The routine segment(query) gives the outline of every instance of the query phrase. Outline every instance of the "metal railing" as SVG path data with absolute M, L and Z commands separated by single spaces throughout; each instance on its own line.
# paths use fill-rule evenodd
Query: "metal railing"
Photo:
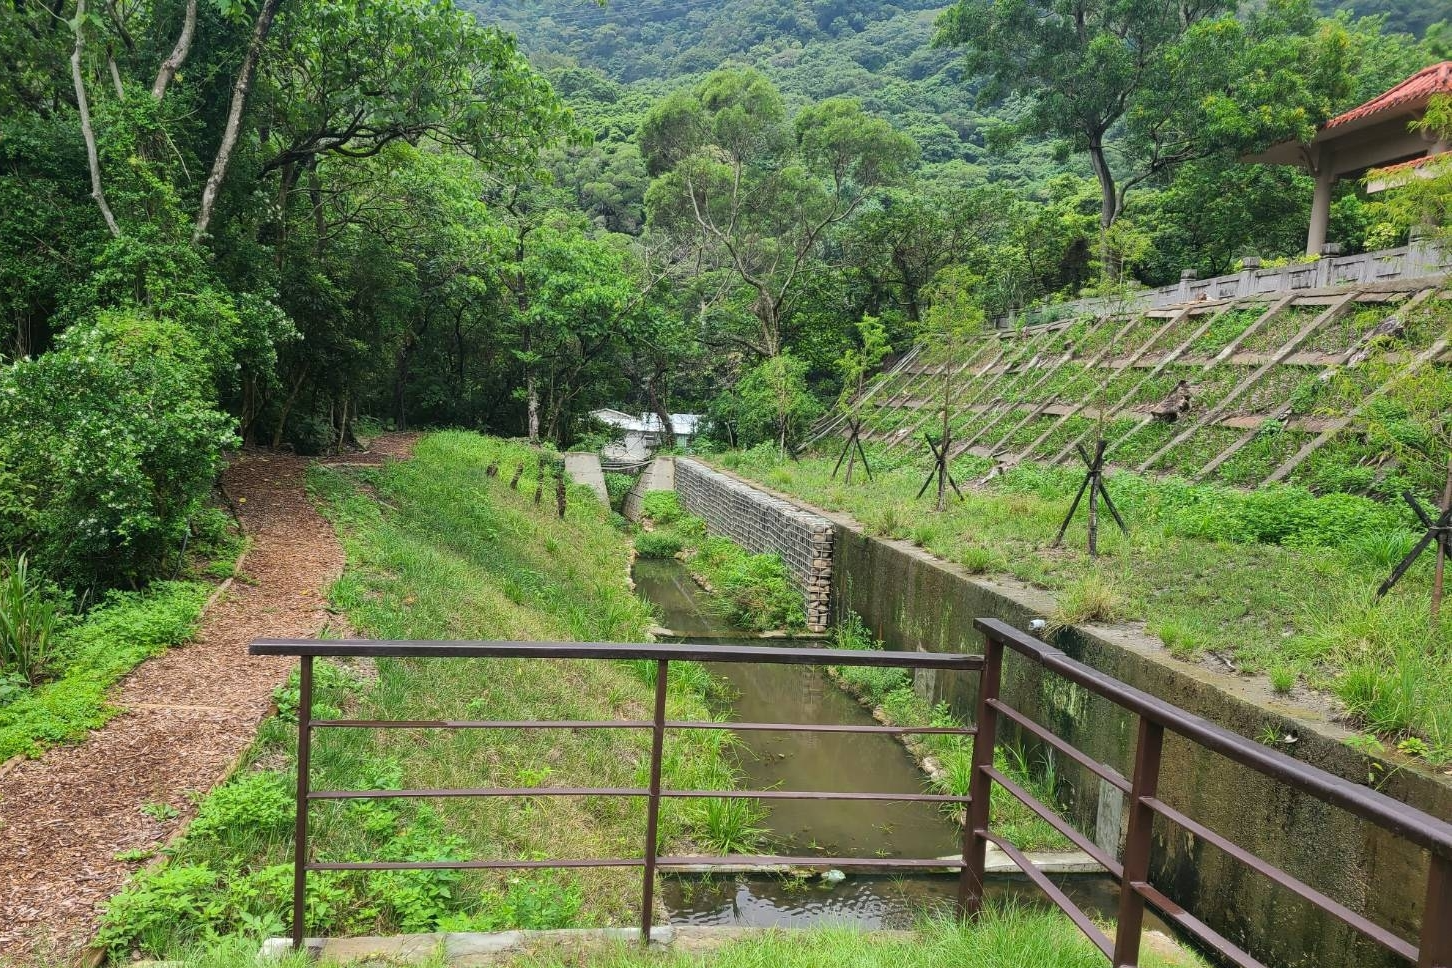
M 653 920 L 656 874 L 662 869 L 733 865 L 845 866 L 882 869 L 960 869 L 960 906 L 971 907 L 983 881 L 982 863 L 975 871 L 967 862 L 968 838 L 963 839 L 964 858 L 845 858 L 723 855 L 713 856 L 660 856 L 658 848 L 658 823 L 661 801 L 673 798 L 911 802 L 967 804 L 968 798 L 934 794 L 764 790 L 759 791 L 675 790 L 661 786 L 665 733 L 680 730 L 797 731 L 844 734 L 976 734 L 972 727 L 857 726 L 836 724 L 746 723 L 666 720 L 666 703 L 670 664 L 677 661 L 902 668 L 973 672 L 982 668 L 983 658 L 975 655 L 681 644 L 671 645 L 511 642 L 399 642 L 360 640 L 256 640 L 249 647 L 250 654 L 301 656 L 298 737 L 292 940 L 295 948 L 304 945 L 307 874 L 326 870 L 643 868 L 640 936 L 648 941 Z M 316 657 L 641 660 L 655 662 L 653 717 L 647 721 L 427 721 L 338 719 L 312 719 L 313 664 Z M 563 860 L 487 860 L 410 862 L 322 862 L 311 860 L 308 837 L 308 805 L 318 801 L 410 797 L 590 797 L 643 797 L 647 804 L 643 852 L 640 858 L 587 858 Z M 412 729 L 489 729 L 650 730 L 649 786 L 636 788 L 570 787 L 368 790 L 311 790 L 309 779 L 312 733 L 327 728 Z
M 983 909 L 987 845 L 994 844 L 1079 927 L 1116 968 L 1137 967 L 1145 911 L 1148 906 L 1240 968 L 1265 966 L 1149 883 L 1154 816 L 1174 824 L 1419 968 L 1452 968 L 1452 824 L 1236 734 L 1069 658 L 1066 654 L 996 619 L 980 619 L 974 624 L 985 637 L 984 655 L 729 646 L 584 643 L 258 640 L 249 647 L 252 654 L 301 656 L 292 944 L 304 944 L 307 875 L 311 871 L 405 869 L 642 868 L 641 939 L 651 936 L 657 871 L 743 864 L 900 869 L 958 869 L 958 911 L 973 918 Z M 1157 798 L 1165 731 L 1349 812 L 1430 852 L 1420 941 L 1414 945 L 1286 873 Z M 437 721 L 315 720 L 311 717 L 313 666 L 315 657 L 643 660 L 655 662 L 653 717 L 645 721 Z M 383 797 L 641 797 L 648 803 L 641 858 L 342 863 L 311 860 L 308 839 L 308 805 L 318 801 Z M 652 737 L 648 786 L 637 788 L 558 787 L 315 791 L 309 788 L 311 734 L 325 728 L 426 729 L 649 729 Z M 974 736 L 968 796 L 820 791 L 734 791 L 665 789 L 661 769 L 666 732 L 693 729 Z M 666 699 L 671 661 L 888 667 L 981 673 L 976 727 L 855 726 L 834 724 L 736 723 L 667 720 Z M 657 835 L 662 800 L 699 797 L 914 802 L 964 804 L 961 858 L 845 858 L 766 856 L 660 856 Z M 1006 703 L 1000 696 L 1004 656 L 1008 649 L 1137 716 L 1139 724 L 1133 772 L 1129 779 L 1089 756 Z M 1122 859 L 1112 856 L 993 765 L 1000 717 L 1077 763 L 1128 797 L 1129 819 Z M 1120 885 L 1118 918 L 1112 940 L 1014 845 L 992 829 L 991 791 L 996 783 L 1097 862 Z
M 1147 905 L 1240 968 L 1265 968 L 1258 961 L 1149 883 L 1153 823 L 1156 815 L 1205 842 L 1419 968 L 1452 967 L 1452 825 L 1369 788 L 1331 774 L 1234 733 L 1098 671 L 997 619 L 978 619 L 974 625 L 986 636 L 985 660 L 977 723 L 982 735 L 993 736 L 1002 715 L 1128 796 L 1128 826 L 1122 860 L 1112 858 L 1045 806 L 992 767 L 992 757 L 975 756 L 972 812 L 973 852 L 981 853 L 985 841 L 997 844 L 1059 905 L 1115 966 L 1137 966 L 1144 913 Z M 1265 861 L 1157 798 L 1165 731 L 1357 816 L 1430 852 L 1420 943 L 1412 944 Z M 998 691 L 1006 648 L 1138 717 L 1138 733 L 1133 772 L 1129 779 L 1090 758 L 1004 702 Z M 1097 861 L 1121 885 L 1116 935 L 1112 940 L 1016 851 L 989 829 L 987 788 L 995 781 Z

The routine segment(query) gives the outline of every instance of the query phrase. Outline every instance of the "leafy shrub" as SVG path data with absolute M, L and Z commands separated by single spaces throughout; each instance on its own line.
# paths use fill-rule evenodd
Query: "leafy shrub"
M 255 771 L 242 774 L 217 789 L 203 801 L 194 820 L 188 829 L 188 837 L 194 840 L 204 839 L 227 842 L 239 837 L 285 834 L 293 823 L 295 816 L 293 793 L 288 775 L 275 771 Z
M 0 561 L 0 676 L 18 676 L 33 685 L 53 658 L 57 629 L 62 613 L 60 605 L 30 570 L 25 554 L 12 561 Z
M 614 472 L 605 472 L 603 475 L 610 505 L 612 509 L 619 509 L 623 504 L 625 497 L 634 485 L 635 479 L 632 475 Z
M 653 559 L 673 558 L 682 551 L 684 544 L 680 536 L 669 531 L 654 531 L 640 534 L 635 540 L 634 545 L 637 555 L 642 558 Z
M 218 895 L 219 872 L 202 865 L 168 865 L 144 873 L 127 889 L 113 897 L 107 907 L 97 939 L 98 946 L 113 949 L 128 945 L 136 945 L 151 951 L 166 950 L 180 925 L 194 925 L 198 937 L 216 928 L 220 919 L 207 902 Z
M 189 519 L 203 502 L 220 467 L 222 449 L 234 441 L 230 418 L 214 409 L 210 369 L 199 343 L 182 327 L 129 311 L 109 310 L 62 333 L 53 351 L 0 368 L 0 483 L 0 546 L 28 547 L 54 578 L 69 584 L 111 586 L 152 576 L 181 539 Z

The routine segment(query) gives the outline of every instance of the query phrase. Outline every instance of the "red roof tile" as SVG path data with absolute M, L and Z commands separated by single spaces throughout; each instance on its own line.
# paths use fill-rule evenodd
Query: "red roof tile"
M 1323 128 L 1327 129 L 1387 112 L 1407 105 L 1424 103 L 1436 94 L 1452 94 L 1452 61 L 1445 61 L 1423 69 L 1383 94 L 1326 122 Z
M 1420 168 L 1432 161 L 1439 158 L 1443 161 L 1452 161 L 1452 158 L 1444 158 L 1440 155 L 1424 155 L 1424 156 L 1396 164 L 1375 169 L 1376 173 L 1380 175 L 1389 175 L 1403 171 L 1411 170 Z

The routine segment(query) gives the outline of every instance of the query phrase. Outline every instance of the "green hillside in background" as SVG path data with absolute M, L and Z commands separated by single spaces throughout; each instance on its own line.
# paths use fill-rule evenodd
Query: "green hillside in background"
M 622 122 L 640 113 L 651 98 L 733 60 L 763 70 L 788 96 L 806 102 L 838 95 L 857 96 L 869 111 L 889 116 L 920 143 L 925 162 L 960 160 L 980 167 L 991 180 L 1035 180 L 1050 167 L 1061 170 L 1048 147 L 1016 152 L 1013 159 L 997 157 L 984 144 L 994 125 L 1014 115 L 1014 105 L 974 106 L 973 85 L 962 76 L 959 52 L 931 47 L 935 21 L 947 5 L 937 0 L 722 0 L 610 0 L 601 6 L 590 0 L 463 0 L 484 21 L 515 34 L 532 61 L 549 72 L 557 87 L 582 109 L 585 119 L 603 138 L 628 137 Z M 1355 17 L 1386 17 L 1383 32 L 1425 35 L 1429 27 L 1452 19 L 1452 0 L 1318 0 L 1324 14 L 1343 10 Z
M 1017 145 L 1011 158 L 988 147 L 991 129 L 1012 113 L 1012 105 L 975 106 L 974 85 L 963 75 L 960 52 L 932 47 L 934 24 L 944 5 L 933 0 L 903 0 L 899 2 L 799 0 L 787 3 L 770 0 L 610 0 L 603 8 L 591 2 L 514 3 L 507 0 L 464 0 L 483 20 L 517 35 L 524 50 L 577 109 L 585 126 L 606 141 L 627 139 L 652 100 L 729 62 L 749 64 L 768 75 L 792 102 L 804 103 L 841 95 L 857 97 L 869 112 L 887 117 L 917 141 L 927 164 L 957 161 L 971 167 L 956 174 L 971 181 L 1038 183 L 1051 172 L 1066 170 L 1047 145 Z M 1066 169 L 1087 175 L 1088 168 L 1077 163 Z

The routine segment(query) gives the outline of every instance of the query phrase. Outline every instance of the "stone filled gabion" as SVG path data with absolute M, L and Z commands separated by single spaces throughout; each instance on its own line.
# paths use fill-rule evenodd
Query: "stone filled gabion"
M 829 623 L 834 530 L 830 521 L 717 472 L 693 460 L 677 458 L 675 468 L 677 497 L 687 512 L 703 519 L 712 533 L 727 537 L 753 553 L 775 553 L 782 559 L 804 597 L 808 630 L 815 632 L 826 631 Z

